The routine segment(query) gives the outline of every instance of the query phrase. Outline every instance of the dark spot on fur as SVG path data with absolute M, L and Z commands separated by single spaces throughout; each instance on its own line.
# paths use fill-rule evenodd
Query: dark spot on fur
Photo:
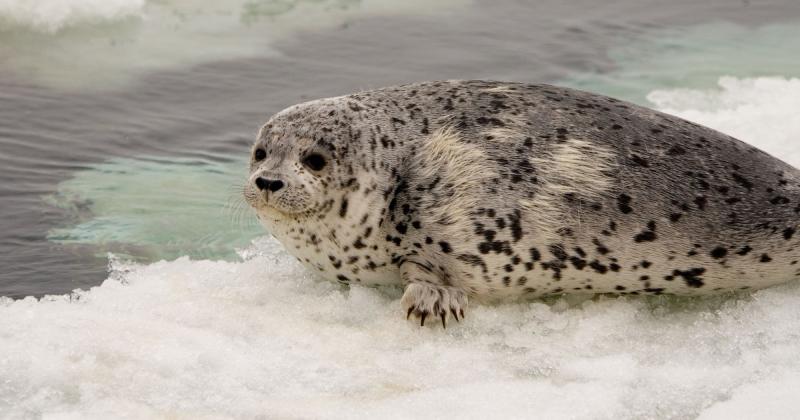
M 574 256 L 570 258 L 570 261 L 575 268 L 579 270 L 583 270 L 586 267 L 587 263 L 586 261 L 578 257 Z
M 487 267 L 483 259 L 476 255 L 468 254 L 459 254 L 457 259 L 465 262 L 473 266 L 478 266 L 482 267 L 483 273 L 487 272 Z
M 407 226 L 406 224 L 401 222 L 396 225 L 396 230 L 401 234 L 405 234 L 407 231 Z
M 782 196 L 773 197 L 770 201 L 771 204 L 776 205 L 781 205 L 790 203 L 790 200 L 787 198 Z
M 606 246 L 597 238 L 593 238 L 592 243 L 597 247 L 596 251 L 602 255 L 607 255 L 610 251 L 607 246 Z
M 707 198 L 703 196 L 697 196 L 694 201 L 697 206 L 699 210 L 705 210 L 707 202 Z
M 631 154 L 631 160 L 638 165 L 646 168 L 650 166 L 648 161 L 645 159 L 637 155 L 633 154 L 632 156 Z
M 605 274 L 608 270 L 608 267 L 607 267 L 599 262 L 598 260 L 594 260 L 588 265 L 597 272 L 601 274 Z
M 687 151 L 682 147 L 678 145 L 673 145 L 666 153 L 667 155 L 672 156 L 683 155 L 687 153 Z
M 552 255 L 553 255 L 559 260 L 563 261 L 567 259 L 568 257 L 567 253 L 566 253 L 561 245 L 550 245 L 549 249 Z
M 476 118 L 476 122 L 481 125 L 486 125 L 491 124 L 500 127 L 504 127 L 505 125 L 502 121 L 494 117 L 490 118 L 482 117 Z
M 732 175 L 735 182 L 744 187 L 748 190 L 752 190 L 753 186 L 752 182 L 745 178 L 741 175 L 737 173 L 733 173 Z
M 657 239 L 657 235 L 653 231 L 649 230 L 641 232 L 634 237 L 635 242 L 651 242 L 656 240 Z
M 682 277 L 689 287 L 696 288 L 701 288 L 704 284 L 703 280 L 700 276 L 705 273 L 706 269 L 704 268 L 694 268 L 684 271 L 678 270 L 674 270 L 672 274 L 675 277 L 679 276 Z
M 632 201 L 631 197 L 623 193 L 623 194 L 619 195 L 618 198 L 618 205 L 619 209 L 622 213 L 627 214 L 631 213 L 634 210 L 630 206 L 631 201 Z
M 728 249 L 721 247 L 715 247 L 710 253 L 711 256 L 716 259 L 720 259 L 725 257 L 728 253 Z
M 514 242 L 518 242 L 523 236 L 521 224 L 521 214 L 520 210 L 515 210 L 513 215 L 508 216 L 510 223 L 510 227 L 512 234 L 512 238 Z
M 796 229 L 794 228 L 787 228 L 783 231 L 783 235 L 784 239 L 789 240 L 792 238 L 796 231 Z

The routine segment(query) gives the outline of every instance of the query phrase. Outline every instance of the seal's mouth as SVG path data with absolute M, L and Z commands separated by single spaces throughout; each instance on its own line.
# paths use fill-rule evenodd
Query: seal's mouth
M 273 193 L 259 191 L 251 186 L 245 189 L 244 194 L 245 200 L 252 209 L 254 209 L 257 214 L 269 217 L 291 217 L 295 215 L 294 213 L 276 204 L 274 197 L 270 197 Z
M 254 188 L 251 184 L 248 183 L 243 190 L 243 195 L 245 200 L 248 204 L 251 207 L 258 212 L 261 208 L 269 207 L 269 203 L 268 194 L 263 193 Z
M 276 216 L 299 217 L 307 213 L 318 205 L 307 188 L 297 180 L 292 181 L 273 173 L 260 173 L 252 175 L 243 189 L 244 199 L 257 213 L 272 217 Z
M 264 192 L 258 191 L 251 187 L 246 189 L 244 194 L 245 200 L 252 208 L 258 211 L 264 209 L 268 208 L 272 209 L 275 207 L 270 203 L 269 194 Z

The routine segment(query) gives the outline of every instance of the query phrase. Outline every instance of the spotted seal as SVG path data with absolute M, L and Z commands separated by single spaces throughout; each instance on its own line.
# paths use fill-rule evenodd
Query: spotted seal
M 489 301 L 565 293 L 673 294 L 692 295 L 765 287 L 795 278 L 800 273 L 797 222 L 800 212 L 800 171 L 739 140 L 705 127 L 617 99 L 556 86 L 486 81 L 437 81 L 384 88 L 294 105 L 276 114 L 261 128 L 252 151 L 245 197 L 267 229 L 305 265 L 322 276 L 343 283 L 404 285 L 402 303 L 406 316 L 446 319 L 463 317 L 468 300 Z

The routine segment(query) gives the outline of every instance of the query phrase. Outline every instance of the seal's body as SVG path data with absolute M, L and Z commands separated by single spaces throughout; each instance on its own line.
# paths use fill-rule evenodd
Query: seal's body
M 402 283 L 405 287 L 403 305 L 418 317 L 461 315 L 468 298 L 490 300 L 571 292 L 690 295 L 764 287 L 792 279 L 800 273 L 797 222 L 800 217 L 800 171 L 728 135 L 652 110 L 603 96 L 553 86 L 481 81 L 446 81 L 415 84 L 386 88 L 296 105 L 277 114 L 261 129 L 253 153 L 250 179 L 245 195 L 268 230 L 305 264 L 325 277 L 347 283 L 375 284 Z

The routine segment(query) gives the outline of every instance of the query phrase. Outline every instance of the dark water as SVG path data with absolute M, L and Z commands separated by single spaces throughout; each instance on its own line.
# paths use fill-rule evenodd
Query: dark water
M 55 242 L 51 231 L 91 217 L 96 210 L 91 200 L 75 201 L 69 209 L 52 205 L 45 198 L 57 192 L 59 185 L 80 172 L 112 158 L 138 158 L 142 156 L 224 164 L 245 157 L 257 126 L 272 113 L 296 102 L 391 84 L 433 79 L 480 78 L 538 82 L 558 82 L 579 74 L 602 74 L 616 69 L 607 51 L 658 31 L 714 22 L 731 22 L 744 27 L 795 21 L 800 17 L 800 2 L 792 0 L 758 1 L 651 1 L 627 0 L 602 2 L 574 1 L 453 2 L 434 11 L 358 14 L 316 28 L 314 23 L 251 46 L 256 51 L 232 57 L 202 53 L 209 45 L 188 35 L 176 49 L 196 48 L 199 59 L 139 70 L 147 51 L 112 58 L 112 66 L 102 66 L 79 82 L 69 60 L 62 61 L 65 84 L 58 83 L 61 70 L 36 51 L 69 51 L 70 43 L 115 42 L 140 33 L 148 21 L 85 23 L 53 33 L 41 33 L 24 25 L 0 23 L 0 259 L 0 296 L 15 297 L 61 293 L 98 284 L 106 278 L 107 251 L 122 252 L 134 258 L 151 260 L 192 253 L 192 247 L 173 246 L 172 254 L 165 255 L 119 240 Z M 72 65 L 91 69 L 95 53 L 77 47 Z M 257 40 L 259 27 L 244 19 L 240 21 L 248 43 Z M 119 204 L 132 200 L 123 194 L 131 185 L 119 185 Z M 160 184 L 139 186 L 159 193 Z M 360 8 L 361 2 L 349 2 L 347 8 Z M 101 51 L 106 62 L 113 48 Z M 291 29 L 292 17 L 281 23 Z M 232 175 L 230 185 L 241 181 Z

